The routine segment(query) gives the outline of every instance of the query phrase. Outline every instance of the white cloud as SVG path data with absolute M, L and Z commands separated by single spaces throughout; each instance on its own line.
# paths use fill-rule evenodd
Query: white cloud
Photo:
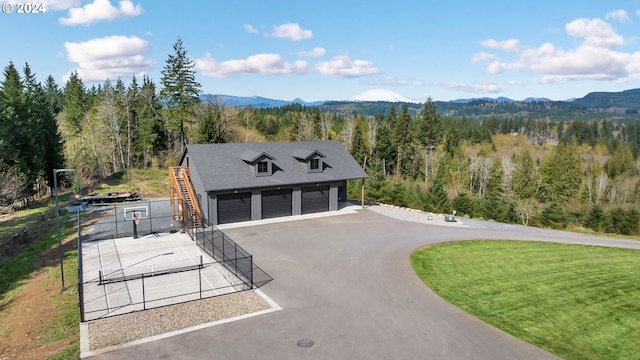
M 136 37 L 110 36 L 112 37 L 99 38 L 80 43 L 70 42 L 65 42 L 64 45 L 67 51 L 67 56 L 70 61 L 77 63 L 79 67 L 76 69 L 81 78 L 86 82 L 97 82 L 127 76 L 134 74 L 141 74 L 145 71 L 155 67 L 155 63 L 151 60 L 144 58 L 150 51 L 150 45 L 144 40 Z
M 568 34 L 573 37 L 582 39 L 585 44 L 604 47 L 616 47 L 624 44 L 624 40 L 620 35 L 616 34 L 611 25 L 598 18 L 593 19 L 579 18 L 567 24 L 565 28 Z
M 493 74 L 491 75 L 503 73 L 509 69 L 509 64 L 505 62 L 496 60 L 497 61 L 493 61 L 487 66 L 486 71 L 489 74 Z
M 372 62 L 357 59 L 353 61 L 348 55 L 340 55 L 342 56 L 337 56 L 326 62 L 317 63 L 315 67 L 317 71 L 324 75 L 335 75 L 343 77 L 355 77 L 367 75 L 377 74 L 381 72 Z
M 438 83 L 436 85 L 443 88 L 463 91 L 466 92 L 482 94 L 491 93 L 498 93 L 502 91 L 502 90 L 497 84 L 492 82 L 474 83 L 448 82 Z
M 289 62 L 277 54 L 258 54 L 250 56 L 246 59 L 236 60 L 230 60 L 219 62 L 212 58 L 210 54 L 206 54 L 203 58 L 196 59 L 195 69 L 205 76 L 221 78 L 226 78 L 241 74 L 283 75 L 300 74 L 306 74 L 308 66 L 306 61 L 300 61 Z
M 605 19 L 613 19 L 621 22 L 625 22 L 629 21 L 628 12 L 622 9 L 620 9 L 608 13 L 605 15 Z
M 417 87 L 424 86 L 424 83 L 422 81 L 411 79 L 406 78 L 402 78 L 392 77 L 390 76 L 385 79 L 387 85 L 392 86 L 406 86 Z
M 68 18 L 60 18 L 59 22 L 64 25 L 68 25 L 72 26 L 79 25 L 88 25 L 101 20 L 112 20 L 118 18 L 122 18 L 136 16 L 142 13 L 142 8 L 140 4 L 134 6 L 131 0 L 125 0 L 119 1 L 119 8 L 114 7 L 109 0 L 94 0 L 93 3 L 88 4 L 83 7 L 69 8 Z
M 515 39 L 509 39 L 502 41 L 498 41 L 491 39 L 490 40 L 480 41 L 480 45 L 486 48 L 507 51 L 516 51 L 519 44 L 519 40 Z
M 275 27 L 274 31 L 267 35 L 269 36 L 288 39 L 294 41 L 298 41 L 303 39 L 312 38 L 313 35 L 311 30 L 305 30 L 300 28 L 299 24 L 295 23 L 287 23 Z
M 47 11 L 55 11 L 66 10 L 75 7 L 80 6 L 81 2 L 80 0 L 43 0 L 38 2 L 45 5 Z M 19 1 L 14 1 L 17 2 Z
M 485 53 L 486 52 L 482 52 L 475 54 L 472 58 L 472 62 L 475 63 L 482 61 L 492 61 L 497 57 L 493 54 Z
M 615 80 L 627 77 L 629 73 L 627 67 L 629 60 L 629 54 L 615 52 L 608 49 L 589 45 L 583 45 L 574 50 L 567 51 L 553 47 L 553 45 L 547 44 L 537 50 L 524 53 L 522 58 L 531 71 L 542 75 L 542 82 L 547 83 L 584 79 L 597 80 Z
M 545 43 L 537 47 L 532 47 L 519 51 L 517 57 L 507 60 L 483 53 L 475 54 L 472 58 L 473 62 L 483 61 L 487 62 L 486 73 L 491 74 L 498 74 L 510 71 L 524 71 L 539 75 L 538 81 L 544 83 L 552 83 L 576 80 L 618 81 L 640 80 L 640 53 L 619 52 L 612 49 L 624 44 L 624 38 L 616 33 L 610 24 L 600 19 L 591 19 L 579 18 L 566 24 L 566 31 L 569 36 L 582 40 L 576 48 L 568 49 L 560 48 L 551 43 Z M 621 14 L 614 15 L 610 13 L 609 18 L 616 16 L 621 19 Z
M 250 33 L 258 33 L 259 31 L 251 25 L 250 24 L 246 24 L 243 26 L 245 30 L 246 31 Z
M 310 51 L 302 51 L 298 52 L 298 56 L 303 57 L 318 57 L 325 56 L 327 51 L 323 48 L 319 47 L 315 47 Z

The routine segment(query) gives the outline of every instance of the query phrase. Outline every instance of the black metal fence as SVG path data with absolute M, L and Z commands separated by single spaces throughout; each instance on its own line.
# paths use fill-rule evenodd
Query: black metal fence
M 142 272 L 134 275 L 111 278 L 101 275 L 96 279 L 82 280 L 82 243 L 94 241 L 181 231 L 184 225 L 171 216 L 171 200 L 163 199 L 96 206 L 91 208 L 80 217 L 80 228 L 84 234 L 79 237 L 79 273 L 78 284 L 81 312 L 81 322 L 103 317 L 143 310 L 150 308 L 200 299 L 260 287 L 272 280 L 269 275 L 253 263 L 252 255 L 215 227 L 184 229 L 188 234 L 204 252 L 212 258 L 213 262 L 180 268 L 167 269 L 163 272 Z M 111 292 L 125 288 L 130 297 L 122 309 L 107 309 L 89 310 L 85 309 L 84 286 L 98 286 L 112 287 Z M 154 282 L 164 282 L 181 281 L 176 277 L 181 273 L 194 274 L 192 278 L 197 276 L 199 288 L 182 289 L 179 293 L 158 296 L 149 291 Z M 220 271 L 230 285 L 222 287 L 202 289 L 202 271 L 208 266 L 224 267 Z M 146 207 L 148 216 L 141 218 L 134 227 L 134 221 L 125 219 L 125 209 L 137 208 Z M 129 291 L 131 287 L 142 291 Z
M 205 228 L 196 228 L 188 229 L 189 234 L 196 242 L 199 247 L 206 253 L 225 267 L 230 272 L 243 281 L 251 288 L 262 286 L 272 280 L 269 275 L 253 263 L 252 255 L 245 250 L 231 239 L 223 232 L 214 226 Z
M 212 286 L 205 273 L 208 268 L 218 266 L 218 262 L 204 263 L 201 257 L 200 263 L 172 268 L 166 268 L 155 271 L 146 271 L 130 274 L 125 271 L 112 271 L 107 274 L 100 272 L 98 278 L 85 282 L 82 286 L 104 286 L 110 297 L 110 301 L 106 302 L 106 306 L 100 307 L 93 306 L 87 309 L 81 304 L 81 322 L 165 306 L 213 297 L 250 289 L 242 282 L 237 280 L 225 286 Z M 172 283 L 180 283 L 179 287 L 165 286 Z
M 82 227 L 86 230 L 86 235 L 83 235 L 83 241 L 92 241 L 116 238 L 130 237 L 134 237 L 134 221 L 125 219 L 124 215 L 125 209 L 142 208 L 147 208 L 147 215 L 141 218 L 135 228 L 136 228 L 138 237 L 154 233 L 166 233 L 178 231 L 181 225 L 176 219 L 172 218 L 170 211 L 170 201 L 166 199 L 130 202 L 105 205 L 94 205 L 87 214 L 82 217 Z

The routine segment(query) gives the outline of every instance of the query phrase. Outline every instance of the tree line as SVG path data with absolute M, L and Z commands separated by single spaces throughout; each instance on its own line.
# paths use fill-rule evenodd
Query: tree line
M 482 120 L 443 115 L 430 97 L 417 112 L 404 104 L 383 106 L 375 115 L 330 112 L 298 104 L 263 109 L 228 107 L 214 98 L 204 97 L 182 40 L 178 39 L 166 61 L 159 84 L 148 76 L 132 76 L 126 84 L 121 78 L 88 87 L 75 71 L 61 87 L 49 76 L 40 84 L 27 63 L 20 72 L 13 63 L 6 65 L 0 85 L 0 174 L 3 178 L 0 201 L 5 206 L 43 193 L 52 186 L 52 169 L 67 167 L 76 169 L 74 180 L 80 187 L 99 182 L 111 174 L 129 169 L 162 168 L 177 163 L 187 143 L 326 140 L 339 139 L 370 175 L 366 188 L 366 199 L 437 212 L 444 212 L 500 221 L 564 228 L 571 224 L 603 231 L 638 234 L 640 191 L 638 176 L 640 145 L 640 126 L 638 122 L 590 121 L 556 121 L 528 116 L 506 117 L 492 116 Z

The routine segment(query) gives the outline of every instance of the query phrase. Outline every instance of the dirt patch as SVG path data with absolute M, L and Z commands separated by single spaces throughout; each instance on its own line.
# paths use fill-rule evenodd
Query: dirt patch
M 48 286 L 44 285 L 51 280 L 49 273 L 52 268 L 45 268 L 33 275 L 23 287 L 19 295 L 8 304 L 0 317 L 2 324 L 2 331 L 0 335 L 0 358 L 5 359 L 44 359 L 59 352 L 73 342 L 73 337 L 46 344 L 47 340 L 47 328 L 54 325 L 57 309 L 51 298 L 60 294 L 60 289 L 56 286 Z

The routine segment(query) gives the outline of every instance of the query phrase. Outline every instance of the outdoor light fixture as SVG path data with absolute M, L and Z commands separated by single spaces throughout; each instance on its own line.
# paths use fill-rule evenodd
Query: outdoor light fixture
M 57 223 L 58 247 L 59 256 L 60 260 L 61 278 L 62 283 L 61 292 L 66 290 L 64 278 L 63 261 L 63 255 L 61 239 L 60 220 L 59 214 L 58 199 L 57 178 L 57 174 L 61 172 L 74 172 L 76 169 L 53 169 L 54 184 L 55 198 L 55 203 Z

